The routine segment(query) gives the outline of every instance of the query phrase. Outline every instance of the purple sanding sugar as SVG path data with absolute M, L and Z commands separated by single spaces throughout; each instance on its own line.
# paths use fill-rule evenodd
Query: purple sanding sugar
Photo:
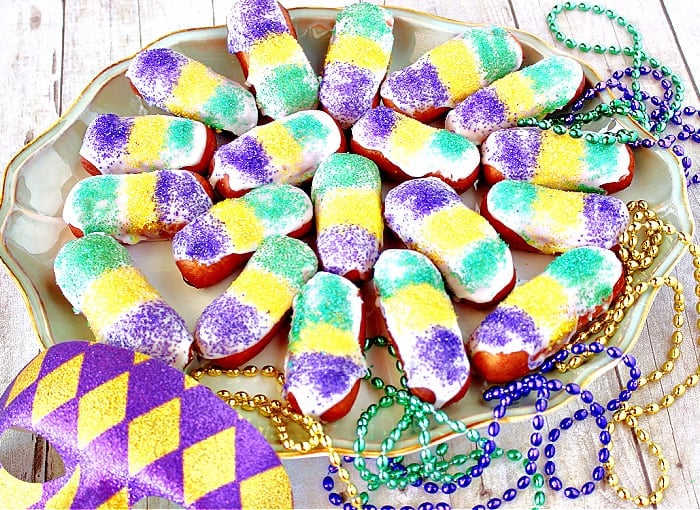
M 391 74 L 387 79 L 386 87 L 390 89 L 391 93 L 384 93 L 386 97 L 390 99 L 402 110 L 416 109 L 420 111 L 425 109 L 427 105 L 439 107 L 450 105 L 448 91 L 440 79 L 437 69 L 428 59 L 418 61 L 410 66 Z
M 442 326 L 433 326 L 422 336 L 417 339 L 416 346 L 416 354 L 421 360 L 423 370 L 432 372 L 436 378 L 449 384 L 455 381 L 465 380 L 468 374 L 468 364 L 462 338 L 449 329 Z
M 188 223 L 207 211 L 213 204 L 196 177 L 190 171 L 174 171 L 164 170 L 159 173 L 154 192 L 159 220 L 166 223 L 172 223 L 182 221 Z
M 302 387 L 308 392 L 319 394 L 322 399 L 326 400 L 335 396 L 339 397 L 345 395 L 353 385 L 356 379 L 364 375 L 365 371 L 348 357 L 331 355 L 323 352 L 305 352 L 292 357 L 289 362 L 294 368 L 288 370 L 287 385 L 292 388 L 297 387 Z
M 228 49 L 229 53 L 247 52 L 252 44 L 271 35 L 290 32 L 276 0 L 245 0 L 233 2 L 227 17 L 228 35 Z
M 617 236 L 627 224 L 629 217 L 625 204 L 617 198 L 603 195 L 594 194 L 590 193 L 584 197 L 583 214 L 585 221 L 588 234 L 587 239 L 584 240 L 584 244 L 598 246 L 604 248 L 610 248 L 617 244 Z
M 258 185 L 266 184 L 272 182 L 270 168 L 270 160 L 261 143 L 252 136 L 243 135 L 232 142 L 222 146 L 217 151 L 217 159 L 219 163 L 223 164 L 227 172 L 234 175 L 238 174 L 243 175 L 254 182 Z
M 457 105 L 453 111 L 458 120 L 460 126 L 478 128 L 480 124 L 500 124 L 506 121 L 506 108 L 497 95 L 496 90 L 492 87 L 480 89 Z
M 362 227 L 357 225 L 335 225 L 320 232 L 317 237 L 317 250 L 324 270 L 336 274 L 343 275 L 353 270 L 357 270 L 363 273 L 368 271 L 375 263 L 379 255 L 379 240 L 372 234 Z
M 373 138 L 381 140 L 385 139 L 389 137 L 395 124 L 397 119 L 397 115 L 395 111 L 383 106 L 378 107 L 370 110 L 358 121 L 358 125 L 368 138 Z
M 345 63 L 334 62 L 325 67 L 320 87 L 319 94 L 319 101 L 331 115 L 335 119 L 340 122 L 342 127 L 347 129 L 368 110 L 372 107 L 372 102 L 376 94 L 378 86 L 371 71 Z
M 230 238 L 222 222 L 208 214 L 204 214 L 178 232 L 173 238 L 172 247 L 176 260 L 189 260 L 196 259 L 202 263 L 215 262 L 227 254 L 227 247 L 230 242 Z
M 103 332 L 107 344 L 144 353 L 172 364 L 178 355 L 177 349 L 182 347 L 180 341 L 189 339 L 189 334 L 185 323 L 175 310 L 162 300 L 154 300 L 145 302 L 124 314 L 112 325 Z
M 402 215 L 394 216 L 394 211 L 411 211 L 412 221 L 420 221 L 425 217 L 439 210 L 460 202 L 459 196 L 446 184 L 436 178 L 424 178 L 407 181 L 390 191 L 387 195 L 385 202 L 385 215 L 388 225 L 394 230 L 394 222 L 401 220 Z
M 500 306 L 488 314 L 474 332 L 473 337 L 481 344 L 496 347 L 503 347 L 512 342 L 520 342 L 525 345 L 530 344 L 537 346 L 543 345 L 543 340 L 532 318 L 525 312 L 519 308 L 504 306 Z
M 86 136 L 86 143 L 93 147 L 101 159 L 114 157 L 117 152 L 123 151 L 127 144 L 133 123 L 133 119 L 129 118 L 123 118 L 115 114 L 110 113 L 97 116 L 90 126 Z
M 144 50 L 134 58 L 136 65 L 132 65 L 129 70 L 129 74 L 135 79 L 137 88 L 147 103 L 159 106 L 171 93 L 178 81 L 181 73 L 181 67 L 189 62 L 187 57 L 173 50 L 166 48 L 155 48 Z M 138 87 L 138 83 L 149 84 L 147 88 Z
M 496 144 L 498 148 L 495 152 L 494 159 L 503 165 L 503 173 L 506 179 L 521 180 L 528 180 L 533 176 L 537 163 L 537 156 L 539 152 L 541 144 L 541 137 L 539 129 L 506 129 L 496 132 L 492 135 L 495 139 Z
M 200 349 L 206 357 L 223 357 L 242 352 L 259 342 L 266 333 L 265 325 L 269 323 L 259 310 L 253 306 L 243 303 L 230 293 L 223 293 L 205 308 L 197 324 L 197 336 Z

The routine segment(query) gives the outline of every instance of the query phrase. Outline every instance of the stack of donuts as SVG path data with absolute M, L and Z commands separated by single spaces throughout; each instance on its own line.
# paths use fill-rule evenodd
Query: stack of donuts
M 87 174 L 68 195 L 63 216 L 75 236 L 59 253 L 55 267 L 57 284 L 76 311 L 84 313 L 99 341 L 127 346 L 183 368 L 195 358 L 231 367 L 246 364 L 278 334 L 287 338 L 285 398 L 301 412 L 326 421 L 338 420 L 351 409 L 368 366 L 361 348 L 366 334 L 384 334 L 397 351 L 411 392 L 439 407 L 463 398 L 474 376 L 489 382 L 506 382 L 527 373 L 566 343 L 579 326 L 607 309 L 623 282 L 622 266 L 614 252 L 618 236 L 629 224 L 627 208 L 614 194 L 631 184 L 635 159 L 627 147 L 599 145 L 516 124 L 521 117 L 542 117 L 565 108 L 580 95 L 585 82 L 582 67 L 573 59 L 556 55 L 527 64 L 517 37 L 499 26 L 474 26 L 426 52 L 406 67 L 390 72 L 394 22 L 391 11 L 370 3 L 359 2 L 339 11 L 321 68 L 315 71 L 298 40 L 288 12 L 276 0 L 232 0 L 227 20 L 229 53 L 239 62 L 246 82 L 239 83 L 172 49 L 153 47 L 134 56 L 126 74 L 136 95 L 158 114 L 127 118 L 111 113 L 96 116 L 87 128 L 79 155 Z M 131 261 L 125 246 L 144 241 L 171 242 L 173 259 L 185 282 L 199 290 L 226 281 L 227 289 L 208 304 L 192 329 L 183 331 L 183 321 Z M 512 254 L 520 250 L 545 254 L 552 262 L 528 282 L 517 273 Z M 484 316 L 480 325 L 469 329 L 457 319 L 466 312 Z M 133 326 L 147 314 L 149 328 Z

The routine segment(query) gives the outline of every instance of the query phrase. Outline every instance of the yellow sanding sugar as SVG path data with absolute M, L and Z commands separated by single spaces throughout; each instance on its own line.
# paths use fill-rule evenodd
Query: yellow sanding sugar
M 138 168 L 143 165 L 149 168 L 154 168 L 156 164 L 161 163 L 161 152 L 165 147 L 167 134 L 169 126 L 168 118 L 160 115 L 146 116 L 136 117 L 132 126 L 127 144 L 127 153 L 126 158 L 129 165 L 133 167 Z
M 400 167 L 414 165 L 417 154 L 423 151 L 425 146 L 430 140 L 436 129 L 426 125 L 416 120 L 399 115 L 389 138 L 389 146 L 391 150 L 390 158 L 393 163 Z
M 440 252 L 457 254 L 462 252 L 465 246 L 472 243 L 485 238 L 488 231 L 488 222 L 477 213 L 466 207 L 454 206 L 442 209 L 426 217 L 423 223 L 419 237 L 421 239 L 420 243 L 430 247 L 437 247 Z
M 387 317 L 391 317 L 390 327 L 394 328 L 397 335 L 408 333 L 414 334 L 426 331 L 433 326 L 438 325 L 450 327 L 455 324 L 456 316 L 452 304 L 445 294 L 431 285 L 424 284 L 406 286 L 398 290 L 389 298 L 382 301 L 382 306 Z
M 359 353 L 359 346 L 357 337 L 350 330 L 340 329 L 330 324 L 319 322 L 315 323 L 309 321 L 305 323 L 305 327 L 299 331 L 299 336 L 298 340 L 290 344 L 289 348 L 290 352 L 322 352 L 339 356 L 351 356 Z
M 552 185 L 561 183 L 561 175 L 565 172 L 567 181 L 579 181 L 581 176 L 582 163 L 585 157 L 585 149 L 581 139 L 577 139 L 567 136 L 561 136 L 549 131 L 541 131 L 541 142 L 535 175 L 535 183 Z
M 451 40 L 433 49 L 430 53 L 430 60 L 437 68 L 440 79 L 448 89 L 450 95 L 454 101 L 460 101 L 481 87 L 479 70 L 472 51 L 465 44 L 464 38 Z
M 253 306 L 259 311 L 270 315 L 274 322 L 285 314 L 291 308 L 294 293 L 285 279 L 273 273 L 248 265 L 241 273 L 236 280 L 234 280 L 229 288 L 243 303 Z
M 360 68 L 366 69 L 376 72 L 385 71 L 389 61 L 389 54 L 376 42 L 363 36 L 349 35 L 340 35 L 329 48 L 325 62 L 328 64 L 336 62 L 343 63 L 350 63 Z
M 516 107 L 519 112 L 524 112 L 533 111 L 538 105 L 535 95 L 531 89 L 531 80 L 518 71 L 507 75 L 493 84 L 496 90 L 496 94 L 503 104 L 510 110 Z M 507 120 L 514 120 L 511 113 L 507 113 Z
M 275 121 L 257 128 L 257 137 L 267 155 L 270 159 L 272 166 L 279 168 L 289 168 L 296 167 L 303 162 L 303 148 L 297 141 L 286 127 L 282 121 Z
M 181 73 L 177 83 L 172 92 L 172 99 L 167 106 L 169 110 L 176 115 L 187 116 L 191 116 L 190 113 L 200 111 L 202 107 L 214 94 L 217 87 L 222 83 L 222 79 L 211 72 L 204 64 L 194 61 L 190 61 L 181 68 Z
M 300 56 L 302 51 L 296 39 L 289 33 L 273 34 L 258 41 L 251 46 L 249 53 L 249 60 L 252 66 L 265 66 L 274 67 L 292 61 Z
M 126 197 L 126 208 L 128 220 L 131 225 L 133 230 L 143 232 L 153 228 L 158 221 L 158 218 L 154 194 L 157 177 L 157 173 L 152 173 L 135 174 L 130 176 L 122 181 L 123 191 Z
M 265 236 L 265 231 L 264 226 L 260 220 L 255 214 L 255 211 L 242 200 L 235 199 L 235 200 L 222 201 L 215 205 L 210 211 L 212 216 L 220 220 L 224 224 L 233 246 L 236 253 L 245 253 L 256 249 Z
M 359 188 L 328 190 L 321 199 L 320 212 L 316 215 L 317 221 L 317 230 L 320 232 L 335 225 L 358 225 L 363 227 L 370 233 L 376 237 L 381 238 L 383 234 L 383 225 L 380 198 L 375 190 Z
M 515 306 L 521 309 L 531 316 L 537 327 L 542 328 L 546 333 L 550 331 L 550 337 L 557 341 L 569 334 L 576 326 L 578 319 L 569 312 L 569 299 L 565 288 L 555 279 L 547 275 L 539 275 L 523 285 L 516 287 L 506 299 L 505 304 Z
M 128 311 L 133 307 L 139 304 L 159 299 L 159 294 L 148 282 L 138 269 L 132 266 L 123 266 L 107 271 L 90 283 L 86 289 L 82 301 L 82 310 L 96 336 L 98 339 L 103 330 L 118 320 L 120 315 Z
M 572 229 L 576 229 L 584 207 L 584 193 L 568 192 L 540 187 L 531 205 L 532 211 L 532 224 L 540 229 L 547 229 L 551 237 L 562 236 Z

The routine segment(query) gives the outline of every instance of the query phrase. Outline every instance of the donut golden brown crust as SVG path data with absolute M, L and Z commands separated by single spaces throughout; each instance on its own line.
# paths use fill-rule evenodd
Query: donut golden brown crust
M 195 260 L 176 260 L 175 262 L 185 282 L 190 285 L 196 288 L 204 288 L 215 284 L 222 280 L 232 273 L 249 259 L 252 253 L 245 253 L 243 254 L 231 254 L 223 257 L 213 264 L 203 264 Z M 306 235 L 310 231 L 313 221 L 309 221 L 296 230 L 286 235 L 296 238 L 300 238 Z
M 554 260 L 544 271 L 545 279 L 539 275 L 518 287 L 515 292 L 493 311 L 489 313 L 474 331 L 467 343 L 473 370 L 482 378 L 490 383 L 505 383 L 523 376 L 562 347 L 576 332 L 586 327 L 588 323 L 603 314 L 625 288 L 625 273 L 617 257 L 609 250 L 593 247 L 585 247 L 570 251 Z M 591 294 L 585 297 L 575 290 L 579 287 L 590 290 Z M 579 310 L 580 315 L 572 318 L 570 310 Z M 590 262 L 586 269 L 574 265 Z M 591 295 L 596 295 L 595 301 L 591 301 Z
M 219 196 L 227 198 L 237 198 L 246 194 L 250 190 L 246 189 L 232 189 L 229 185 L 229 175 L 226 174 L 216 182 L 214 189 Z M 334 152 L 347 152 L 347 145 L 345 136 L 341 129 L 337 125 L 335 125 L 340 137 L 340 142 L 338 147 Z M 211 159 L 211 163 L 209 164 L 210 172 L 213 172 L 214 166 L 214 159 Z

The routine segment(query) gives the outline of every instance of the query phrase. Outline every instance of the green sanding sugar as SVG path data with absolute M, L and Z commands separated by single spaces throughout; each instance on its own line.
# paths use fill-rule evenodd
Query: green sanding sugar
M 316 256 L 311 248 L 302 241 L 285 236 L 270 236 L 263 241 L 251 259 L 250 263 L 282 277 L 298 290 L 305 284 L 304 276 L 308 277 L 316 271 L 318 264 Z
M 327 139 L 330 132 L 329 128 L 320 121 L 317 116 L 311 114 L 301 113 L 282 120 L 284 125 L 291 135 L 302 148 L 306 148 L 312 143 Z
M 501 239 L 484 239 L 474 243 L 474 246 L 462 260 L 461 265 L 457 268 L 458 272 L 456 276 L 464 285 L 469 292 L 474 292 L 480 288 L 484 287 L 496 277 L 501 269 L 498 262 L 505 260 L 507 248 L 507 245 Z
M 532 206 L 537 198 L 537 187 L 528 183 L 523 183 L 515 181 L 504 180 L 496 184 L 490 191 L 489 201 L 499 205 L 494 209 L 498 209 L 510 212 L 516 211 L 520 214 L 526 216 L 533 216 Z
M 417 252 L 409 250 L 386 250 L 380 257 L 375 267 L 374 282 L 382 298 L 389 298 L 402 289 L 409 286 L 424 284 L 429 285 L 444 292 L 444 286 L 441 274 L 431 261 L 423 255 Z
M 566 105 L 573 95 L 574 90 L 580 84 L 571 82 L 574 68 L 571 64 L 571 59 L 564 57 L 549 57 L 523 69 L 523 75 L 527 77 L 531 82 L 531 86 L 534 93 L 545 98 L 545 111 L 548 112 L 556 110 Z M 564 93 L 571 87 L 575 87 L 571 94 Z
M 113 232 L 118 224 L 118 205 L 116 200 L 120 179 L 113 175 L 102 175 L 86 178 L 76 186 L 73 196 L 73 201 L 79 213 L 78 218 L 81 224 L 76 226 L 82 229 L 85 234 L 93 232 Z
M 336 20 L 336 26 L 341 26 L 343 34 L 349 34 L 366 37 L 377 42 L 392 32 L 392 28 L 386 23 L 386 15 L 384 9 L 376 5 L 369 3 L 361 2 L 349 6 L 339 13 Z
M 131 259 L 126 249 L 114 239 L 104 234 L 92 233 L 81 238 L 70 241 L 64 245 L 57 255 L 54 263 L 54 267 L 57 283 L 66 297 L 73 306 L 77 306 L 88 285 L 107 271 L 131 264 Z
M 457 161 L 463 158 L 467 152 L 474 149 L 474 145 L 465 137 L 455 133 L 443 129 L 439 129 L 431 136 L 430 147 L 447 159 L 451 161 Z
M 205 123 L 219 129 L 226 129 L 222 123 L 222 119 L 237 119 L 242 115 L 245 103 L 245 90 L 240 90 L 233 85 L 223 84 L 218 86 L 212 96 L 203 107 L 203 111 L 207 112 L 202 120 Z
M 269 184 L 252 190 L 241 198 L 254 210 L 256 215 L 270 232 L 284 234 L 289 233 L 290 227 L 296 224 L 300 224 L 301 220 L 311 209 L 311 204 L 309 199 L 301 189 L 285 184 Z
M 619 159 L 618 146 L 587 142 L 585 145 L 585 158 L 587 165 L 590 169 L 592 177 L 599 178 L 607 174 L 617 167 L 617 163 Z
M 362 156 L 348 153 L 334 153 L 323 160 L 317 169 L 313 178 L 311 195 L 314 202 L 318 195 L 322 195 L 330 190 L 338 188 L 366 188 L 379 190 L 381 186 L 381 180 L 378 167 L 374 162 Z
M 167 138 L 168 142 L 168 149 L 172 150 L 181 151 L 187 150 L 193 145 L 194 137 L 194 130 L 195 124 L 191 121 L 187 119 L 175 119 L 169 124 Z
M 296 64 L 285 64 L 275 68 L 266 76 L 261 85 L 257 89 L 257 99 L 258 103 L 264 111 L 270 110 L 272 111 L 283 110 L 288 112 L 314 109 L 318 100 L 318 94 L 319 82 L 317 78 L 307 67 Z
M 587 307 L 593 307 L 598 305 L 611 294 L 612 290 L 610 283 L 601 277 L 601 270 L 606 266 L 606 260 L 601 251 L 586 247 L 571 250 L 559 256 L 546 268 L 545 273 L 558 280 L 567 287 L 579 289 L 578 297 L 581 304 Z
M 324 323 L 341 330 L 351 330 L 353 326 L 353 319 L 350 313 L 351 303 L 348 281 L 342 277 L 331 273 L 319 272 L 304 286 L 301 293 L 297 296 L 294 311 L 295 316 L 292 322 L 293 326 L 289 337 L 298 338 L 300 333 L 309 323 L 313 324 Z
M 494 27 L 491 29 L 474 29 L 468 32 L 470 38 L 478 54 L 480 60 L 483 62 L 482 67 L 486 73 L 485 77 L 488 82 L 491 82 L 502 77 L 508 72 L 516 68 L 517 60 L 517 53 L 513 47 L 509 42 L 506 31 L 500 27 Z

